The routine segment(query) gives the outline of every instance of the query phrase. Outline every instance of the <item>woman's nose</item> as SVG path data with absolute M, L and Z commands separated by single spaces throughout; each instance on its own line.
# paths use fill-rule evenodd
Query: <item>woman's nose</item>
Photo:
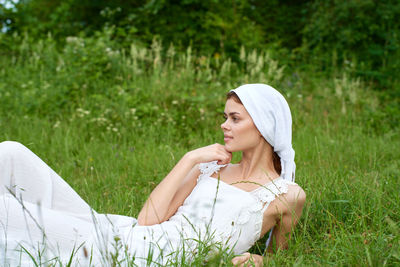
M 221 129 L 227 129 L 227 121 L 228 120 L 224 121 L 221 125 Z

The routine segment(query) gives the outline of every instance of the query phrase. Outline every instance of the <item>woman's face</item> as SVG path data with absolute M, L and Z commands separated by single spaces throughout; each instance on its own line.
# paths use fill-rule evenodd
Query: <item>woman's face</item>
M 225 147 L 229 152 L 242 151 L 250 149 L 255 147 L 264 140 L 262 136 L 254 124 L 252 119 L 242 104 L 235 102 L 232 98 L 227 100 L 224 112 L 225 122 L 220 125 L 224 133 L 224 137 Z

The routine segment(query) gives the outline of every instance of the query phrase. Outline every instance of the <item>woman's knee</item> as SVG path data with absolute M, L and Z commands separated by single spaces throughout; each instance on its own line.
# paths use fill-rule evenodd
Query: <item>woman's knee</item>
M 4 141 L 0 143 L 0 156 L 8 156 L 17 155 L 23 151 L 29 150 L 24 146 L 24 145 L 18 142 L 14 141 Z

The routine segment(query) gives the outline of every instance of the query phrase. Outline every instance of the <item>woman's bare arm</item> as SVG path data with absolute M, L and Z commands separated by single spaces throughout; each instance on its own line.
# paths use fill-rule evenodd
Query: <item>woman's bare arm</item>
M 147 200 L 144 205 L 138 216 L 138 225 L 151 225 L 160 223 L 165 220 L 167 214 L 170 206 L 171 202 L 184 179 L 193 168 L 196 163 L 186 154 L 175 166 L 170 172 L 157 186 L 152 192 Z
M 230 152 L 226 151 L 225 147 L 219 144 L 214 144 L 208 146 L 196 149 L 185 154 L 185 155 L 175 166 L 171 171 L 157 186 L 152 192 L 143 207 L 138 216 L 138 225 L 152 225 L 157 224 L 169 219 L 176 211 L 178 207 L 182 204 L 184 200 L 192 190 L 196 183 L 195 177 L 199 175 L 195 167 L 198 163 L 216 160 L 221 164 L 226 164 L 230 162 L 232 155 Z
M 166 215 L 164 219 L 164 221 L 168 220 L 171 216 L 175 214 L 178 208 L 180 207 L 196 185 L 197 183 L 197 178 L 198 178 L 200 174 L 199 166 L 200 165 L 196 164 L 184 179 L 179 188 L 172 199 L 170 204 Z
M 286 249 L 288 246 L 288 242 L 290 239 L 294 229 L 302 213 L 303 207 L 306 199 L 306 195 L 302 188 L 296 185 L 297 186 L 291 186 L 291 190 L 287 191 L 289 192 L 278 199 L 282 200 L 277 205 L 278 215 L 277 219 L 277 223 L 274 229 L 273 233 L 273 237 L 276 242 L 276 248 L 281 249 Z M 268 248 L 268 252 L 273 252 L 273 242 L 271 242 Z

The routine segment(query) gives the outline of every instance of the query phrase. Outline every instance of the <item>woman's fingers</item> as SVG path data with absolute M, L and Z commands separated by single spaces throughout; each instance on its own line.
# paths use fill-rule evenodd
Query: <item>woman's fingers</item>
M 244 265 L 250 258 L 250 254 L 249 252 L 245 252 L 245 253 L 239 256 L 237 256 L 232 259 L 232 263 L 236 266 L 244 266 Z
M 242 267 L 245 266 L 253 266 L 260 267 L 263 265 L 263 258 L 261 255 L 253 254 L 248 253 L 250 252 L 246 252 L 242 254 L 242 255 L 234 257 L 232 260 L 232 263 L 236 266 Z
M 218 161 L 218 164 L 225 164 L 229 163 L 232 157 L 232 156 L 231 152 L 228 152 L 223 145 L 217 143 L 212 145 L 211 145 L 194 150 L 189 152 L 190 154 L 190 158 L 194 160 L 196 164 L 197 163 L 208 162 L 216 160 Z
M 220 151 L 216 153 L 218 153 L 218 164 L 223 165 L 223 164 L 227 164 L 231 161 L 232 155 L 230 152 L 224 151 Z
M 254 263 L 256 267 L 260 267 L 263 266 L 263 256 L 256 254 L 251 254 L 251 259 Z
M 219 164 L 226 164 L 230 162 L 232 158 L 232 153 L 226 150 L 225 147 L 226 146 L 223 146 L 219 144 L 218 143 L 218 148 L 221 153 L 221 157 L 218 161 Z

